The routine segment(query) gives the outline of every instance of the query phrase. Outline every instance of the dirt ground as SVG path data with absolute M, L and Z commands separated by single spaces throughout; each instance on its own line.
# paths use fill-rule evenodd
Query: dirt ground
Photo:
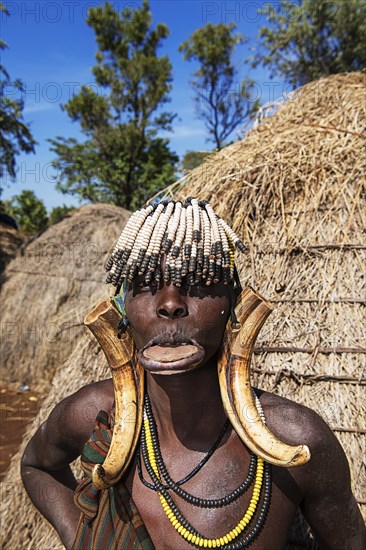
M 28 391 L 23 391 L 14 386 L 1 385 L 0 392 L 0 411 L 1 415 L 0 430 L 0 481 L 2 480 L 9 465 L 12 457 L 17 451 L 22 440 L 27 426 L 32 419 L 37 415 L 44 397 L 39 391 L 33 391 L 31 387 Z

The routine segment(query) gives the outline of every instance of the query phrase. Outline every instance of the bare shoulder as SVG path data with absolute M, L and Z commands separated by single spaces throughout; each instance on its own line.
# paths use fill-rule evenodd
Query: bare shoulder
M 107 380 L 96 382 L 83 387 L 73 394 L 61 401 L 52 412 L 46 422 L 47 430 L 51 429 L 63 439 L 70 440 L 70 436 L 73 435 L 73 440 L 77 447 L 82 446 L 90 436 L 93 431 L 96 417 L 101 410 L 109 412 L 112 406 L 114 398 L 112 379 Z
M 335 476 L 338 480 L 339 489 L 342 485 L 344 490 L 350 490 L 350 478 L 348 462 L 344 452 L 338 440 L 326 422 L 313 410 L 303 405 L 277 395 L 262 391 L 260 398 L 265 414 L 268 427 L 279 439 L 291 445 L 305 444 L 310 448 L 311 460 L 305 466 L 291 468 L 291 474 L 301 488 L 304 494 L 313 492 L 315 486 L 318 491 L 323 482 L 329 487 L 330 480 Z
M 62 467 L 71 462 L 80 455 L 85 444 L 94 430 L 96 417 L 100 410 L 110 411 L 114 397 L 112 380 L 108 380 L 97 382 L 83 387 L 73 394 L 60 401 L 54 408 L 46 420 L 40 427 L 30 441 L 23 456 L 23 462 L 44 468 L 55 469 Z
M 296 484 L 302 495 L 301 508 L 321 547 L 337 550 L 342 550 L 346 548 L 350 550 L 364 550 L 366 542 L 366 534 L 362 518 L 355 499 L 352 493 L 349 466 L 344 451 L 330 428 L 319 415 L 309 408 L 284 398 L 265 392 L 261 392 L 260 398 L 267 420 L 268 426 L 273 433 L 286 443 L 293 445 L 305 444 L 309 447 L 311 455 L 309 462 L 304 465 L 286 469 L 286 475 L 281 477 L 289 484 L 289 475 Z
M 324 438 L 333 438 L 334 436 L 332 432 L 324 420 L 313 410 L 303 405 L 283 397 L 264 391 L 259 391 L 260 395 L 260 399 L 266 418 L 267 425 L 275 434 L 286 442 L 293 445 L 303 443 L 309 445 L 315 448 L 324 441 Z

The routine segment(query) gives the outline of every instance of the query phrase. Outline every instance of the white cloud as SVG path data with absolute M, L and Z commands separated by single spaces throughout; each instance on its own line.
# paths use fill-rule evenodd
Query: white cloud
M 203 136 L 207 134 L 207 132 L 202 128 L 183 125 L 182 126 L 178 126 L 174 127 L 173 138 L 185 138 L 197 136 Z
M 47 102 L 43 101 L 44 102 L 35 103 L 31 105 L 24 108 L 23 113 L 26 114 L 30 114 L 40 112 L 48 111 L 60 106 L 59 105 L 58 103 L 51 102 Z

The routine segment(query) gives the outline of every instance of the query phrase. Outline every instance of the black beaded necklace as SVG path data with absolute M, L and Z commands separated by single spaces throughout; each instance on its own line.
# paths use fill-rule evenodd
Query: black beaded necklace
M 251 456 L 248 474 L 245 480 L 235 489 L 230 494 L 218 499 L 203 499 L 190 494 L 180 487 L 195 475 L 207 462 L 217 448 L 223 437 L 229 423 L 228 418 L 219 436 L 212 447 L 198 465 L 184 478 L 177 482 L 172 479 L 163 460 L 160 448 L 156 423 L 153 414 L 151 404 L 147 393 L 145 396 L 145 411 L 149 422 L 154 451 L 159 471 L 167 484 L 163 484 L 164 489 L 170 489 L 182 498 L 191 504 L 203 508 L 216 508 L 226 506 L 236 500 L 246 491 L 253 481 L 255 474 L 257 459 L 253 453 Z M 155 489 L 154 485 L 150 484 L 144 480 L 141 467 L 141 460 L 139 456 L 137 462 L 140 479 L 145 485 L 152 489 Z M 143 428 L 142 446 L 144 445 L 145 437 Z
M 194 469 L 188 474 L 180 480 L 175 482 L 172 479 L 171 482 L 177 486 L 180 486 L 184 484 L 194 477 L 208 461 L 218 447 L 223 438 L 230 423 L 228 418 L 226 420 L 223 427 L 218 437 L 210 449 Z M 155 486 L 144 479 L 141 464 L 141 444 L 139 444 L 137 455 L 137 466 L 140 479 L 145 486 L 151 489 L 155 490 Z M 161 458 L 162 466 L 166 471 L 167 477 L 170 478 L 168 473 L 162 460 L 159 443 L 158 444 L 157 430 L 154 418 L 151 412 L 151 421 L 155 428 L 153 432 L 154 441 L 157 440 L 158 456 Z M 148 397 L 147 396 L 148 406 L 146 407 L 146 397 L 145 400 L 145 408 L 151 410 L 151 405 Z M 171 489 L 173 488 L 167 478 L 169 484 L 163 485 L 165 489 Z M 166 478 L 165 473 L 163 478 Z

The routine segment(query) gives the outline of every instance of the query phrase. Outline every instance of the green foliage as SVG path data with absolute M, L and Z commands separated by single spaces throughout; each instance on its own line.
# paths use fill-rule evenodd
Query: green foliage
M 14 197 L 9 201 L 3 201 L 3 209 L 16 220 L 19 225 L 21 232 L 27 235 L 33 235 L 45 229 L 48 224 L 48 220 L 47 211 L 42 201 L 36 197 L 33 191 L 29 190 L 23 190 L 20 194 Z
M 34 235 L 45 229 L 49 226 L 59 222 L 75 209 L 73 206 L 69 207 L 65 205 L 54 207 L 48 217 L 46 208 L 42 200 L 37 198 L 32 190 L 23 190 L 20 194 L 15 196 L 10 199 L 4 201 L 0 201 L 0 213 L 4 213 L 13 217 L 18 223 L 20 231 L 27 235 Z
M 248 78 L 241 80 L 237 68 L 233 65 L 232 57 L 236 46 L 244 42 L 244 37 L 240 33 L 234 34 L 235 24 L 226 25 L 221 23 L 216 25 L 209 23 L 194 32 L 191 37 L 180 45 L 179 51 L 183 52 L 185 60 L 199 62 L 199 69 L 193 73 L 194 78 L 191 83 L 196 95 L 195 99 L 197 114 L 204 122 L 209 134 L 209 140 L 213 142 L 217 149 L 221 149 L 227 139 L 239 125 L 244 123 L 258 107 L 258 103 L 251 100 L 253 81 Z
M 92 70 L 98 89 L 83 86 L 81 92 L 63 106 L 70 118 L 79 123 L 86 139 L 83 143 L 59 137 L 50 141 L 57 158 L 53 163 L 61 177 L 57 188 L 65 193 L 70 193 L 93 202 L 111 202 L 130 209 L 136 208 L 153 193 L 174 181 L 177 156 L 170 151 L 167 140 L 157 137 L 158 130 L 170 130 L 175 115 L 161 111 L 161 107 L 168 102 L 171 88 L 171 64 L 167 56 L 159 56 L 157 51 L 162 42 L 168 35 L 168 28 L 160 23 L 153 30 L 148 0 L 144 0 L 140 9 L 132 10 L 126 7 L 120 16 L 109 3 L 89 9 L 87 23 L 95 32 L 98 48 L 96 56 L 97 63 Z
M 209 156 L 212 153 L 209 151 L 187 151 L 183 157 L 181 164 L 182 169 L 185 173 L 199 166 L 204 162 L 205 158 Z
M 267 3 L 261 11 L 267 18 L 270 26 L 265 26 L 260 29 L 261 46 L 265 50 L 254 56 L 254 66 L 261 64 L 270 68 L 272 72 L 272 77 L 277 76 L 284 79 L 295 88 L 326 75 L 361 70 L 366 67 L 366 0 L 317 0 L 289 1 L 281 0 L 275 5 Z
M 23 116 L 24 102 L 22 98 L 24 93 L 24 88 L 23 83 L 18 79 L 12 82 L 10 77 L 4 66 L 0 63 L 0 178 L 6 178 L 7 175 L 14 181 L 16 174 L 16 157 L 20 152 L 29 153 L 34 153 L 34 146 L 36 143 L 32 136 L 29 127 L 23 120 Z M 19 96 L 19 100 L 6 96 L 10 88 L 13 96 L 14 92 Z M 2 3 L 0 3 L 0 12 L 10 15 L 8 11 Z M 0 40 L 0 52 L 8 46 L 4 41 Z M 0 195 L 2 190 L 0 186 Z
M 61 205 L 63 206 L 58 206 L 53 208 L 50 213 L 48 221 L 48 225 L 52 225 L 58 223 L 68 216 L 69 213 L 75 210 L 75 207 L 71 206 L 69 207 L 65 205 Z

